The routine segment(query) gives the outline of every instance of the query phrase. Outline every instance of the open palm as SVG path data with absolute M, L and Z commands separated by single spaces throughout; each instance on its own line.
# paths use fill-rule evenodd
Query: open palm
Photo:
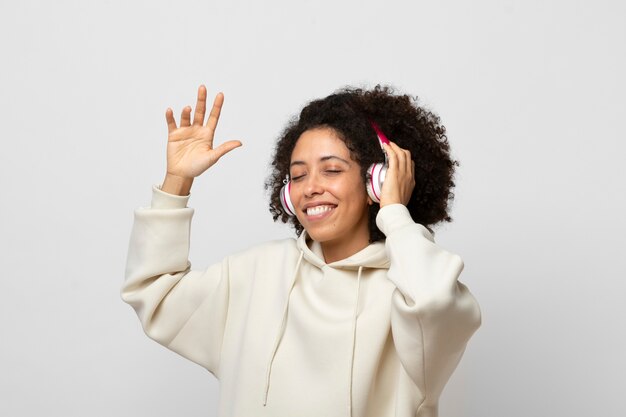
M 180 126 L 176 125 L 172 109 L 168 108 L 166 112 L 166 118 L 168 129 L 167 162 L 167 173 L 182 178 L 196 178 L 219 160 L 224 154 L 242 145 L 240 141 L 228 141 L 215 148 L 213 147 L 214 136 L 224 99 L 223 93 L 217 94 L 206 124 L 204 124 L 207 92 L 205 86 L 201 85 L 198 90 L 196 107 L 192 123 L 191 118 L 191 107 L 187 106 L 182 111 L 181 115 Z

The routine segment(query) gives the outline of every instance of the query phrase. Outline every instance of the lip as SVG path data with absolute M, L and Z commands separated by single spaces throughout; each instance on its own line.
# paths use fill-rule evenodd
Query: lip
M 314 201 L 316 202 L 312 202 L 306 203 L 303 207 L 302 205 L 302 210 L 306 212 L 307 209 L 309 208 L 318 206 L 323 205 L 333 206 L 335 207 L 338 205 L 336 204 L 331 202 L 325 201 Z

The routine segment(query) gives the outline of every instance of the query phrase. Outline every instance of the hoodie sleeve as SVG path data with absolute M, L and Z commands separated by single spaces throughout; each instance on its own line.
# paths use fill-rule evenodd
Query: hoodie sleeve
M 191 222 L 194 210 L 186 206 L 189 196 L 175 196 L 164 192 L 157 186 L 153 186 L 151 207 L 135 209 L 134 222 L 131 234 L 126 269 L 126 278 L 121 291 L 122 299 L 134 308 L 147 335 L 159 343 L 204 367 L 217 376 L 229 297 L 228 259 L 210 267 L 205 271 L 192 271 L 188 260 Z
M 392 296 L 391 321 L 394 344 L 404 369 L 424 396 L 424 407 L 435 406 L 446 383 L 463 355 L 467 342 L 480 325 L 481 315 L 478 303 L 466 287 L 457 280 L 464 266 L 462 259 L 457 255 L 446 251 L 435 244 L 432 234 L 422 225 L 413 221 L 407 208 L 399 203 L 381 208 L 377 217 L 377 225 L 386 236 L 386 250 L 390 259 L 388 278 L 397 287 Z

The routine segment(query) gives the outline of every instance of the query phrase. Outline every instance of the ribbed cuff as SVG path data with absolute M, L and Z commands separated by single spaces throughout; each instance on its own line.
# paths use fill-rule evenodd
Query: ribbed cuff
M 153 185 L 152 190 L 152 199 L 151 208 L 156 209 L 172 209 L 183 208 L 187 207 L 188 199 L 189 201 L 190 194 L 186 196 L 180 196 L 167 193 L 161 190 L 160 185 Z
M 414 222 L 407 207 L 402 204 L 389 204 L 380 209 L 376 218 L 376 223 L 379 229 L 388 237 L 396 231 L 405 227 L 413 225 L 417 226 L 423 236 L 432 241 L 434 241 L 432 234 L 423 225 Z

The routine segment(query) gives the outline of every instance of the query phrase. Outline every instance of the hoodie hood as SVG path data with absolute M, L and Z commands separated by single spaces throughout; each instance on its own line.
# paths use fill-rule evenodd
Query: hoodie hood
M 348 258 L 327 264 L 324 259 L 322 248 L 320 243 L 312 240 L 305 229 L 297 240 L 297 247 L 303 255 L 304 259 L 309 263 L 321 269 L 327 267 L 336 269 L 357 270 L 361 267 L 379 269 L 377 268 L 388 269 L 390 264 L 386 251 L 384 242 L 375 242 L 358 252 Z

